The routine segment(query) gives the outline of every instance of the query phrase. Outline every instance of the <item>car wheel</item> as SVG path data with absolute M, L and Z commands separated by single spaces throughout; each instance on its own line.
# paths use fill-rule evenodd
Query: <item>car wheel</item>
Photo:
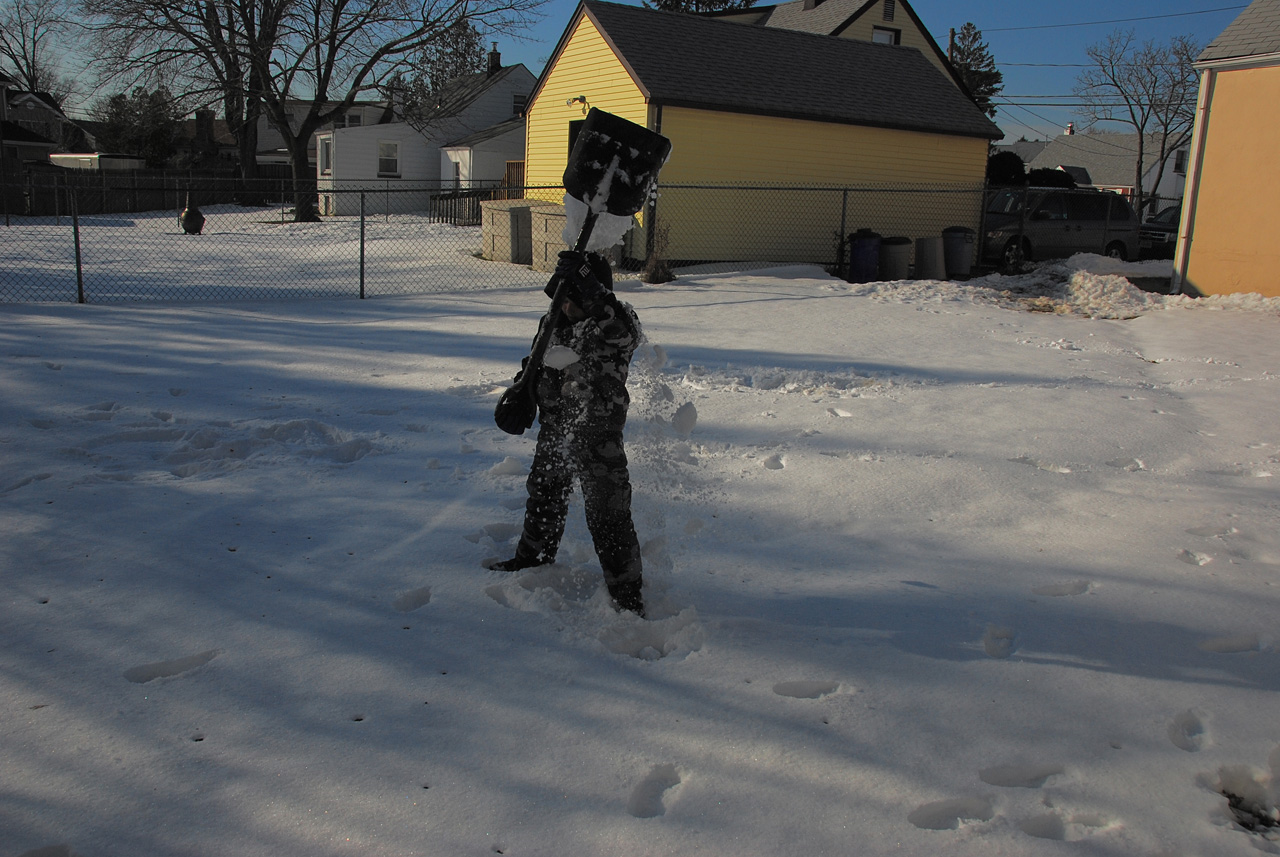
M 1111 258 L 1123 261 L 1127 260 L 1126 248 L 1122 242 L 1114 242 L 1106 247 L 1106 255 Z
M 1008 241 L 1002 252 L 1002 268 L 1007 273 L 1018 273 L 1021 269 L 1023 262 L 1030 258 L 1029 248 L 1019 238 L 1013 238 Z

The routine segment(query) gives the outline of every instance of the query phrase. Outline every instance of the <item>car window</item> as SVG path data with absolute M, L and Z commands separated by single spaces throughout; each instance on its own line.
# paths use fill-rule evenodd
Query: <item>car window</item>
M 1043 219 L 1059 221 L 1067 219 L 1067 211 L 1065 201 L 1062 194 L 1050 193 L 1045 195 L 1035 207 L 1034 214 L 1037 219 Z
M 1025 192 L 1018 190 L 1004 190 L 993 195 L 987 209 L 989 214 L 1017 214 L 1021 209 L 1021 205 Z
M 1132 221 L 1135 216 L 1131 207 L 1126 200 L 1119 196 L 1113 195 L 1111 198 L 1111 207 L 1110 220 L 1113 222 L 1125 222 Z
M 1166 225 L 1176 225 L 1180 217 L 1180 206 L 1170 206 L 1160 212 L 1152 218 L 1152 221 Z
M 1068 209 L 1072 220 L 1098 221 L 1107 219 L 1107 211 L 1108 197 L 1097 193 L 1077 193 L 1070 196 L 1068 202 Z

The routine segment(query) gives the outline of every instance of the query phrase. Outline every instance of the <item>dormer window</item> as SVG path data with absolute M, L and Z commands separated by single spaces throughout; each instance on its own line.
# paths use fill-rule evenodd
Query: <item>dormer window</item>
M 900 44 L 901 32 L 900 30 L 881 27 L 873 27 L 872 37 L 872 41 L 879 44 L 896 45 Z

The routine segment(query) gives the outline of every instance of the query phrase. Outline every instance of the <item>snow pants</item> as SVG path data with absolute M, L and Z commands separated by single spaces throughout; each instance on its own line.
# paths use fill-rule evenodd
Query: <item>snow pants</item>
M 580 420 L 568 427 L 543 419 L 539 432 L 534 457 L 527 482 L 528 498 L 518 555 L 536 556 L 542 564 L 554 561 L 564 531 L 570 494 L 576 477 L 582 492 L 586 520 L 610 594 L 620 601 L 639 594 L 642 581 L 642 561 L 631 512 L 631 488 L 621 428 L 596 425 Z

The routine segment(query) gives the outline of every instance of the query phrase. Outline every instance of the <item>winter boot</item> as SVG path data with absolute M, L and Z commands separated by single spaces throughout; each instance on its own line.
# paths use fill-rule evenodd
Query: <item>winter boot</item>
M 626 583 L 620 583 L 608 587 L 615 604 L 619 610 L 626 610 L 634 613 L 643 619 L 646 615 L 643 601 L 641 581 L 634 581 Z
M 509 560 L 497 561 L 489 564 L 488 569 L 506 572 L 514 572 L 529 568 L 548 564 L 536 555 L 530 555 L 517 551 L 516 555 Z

